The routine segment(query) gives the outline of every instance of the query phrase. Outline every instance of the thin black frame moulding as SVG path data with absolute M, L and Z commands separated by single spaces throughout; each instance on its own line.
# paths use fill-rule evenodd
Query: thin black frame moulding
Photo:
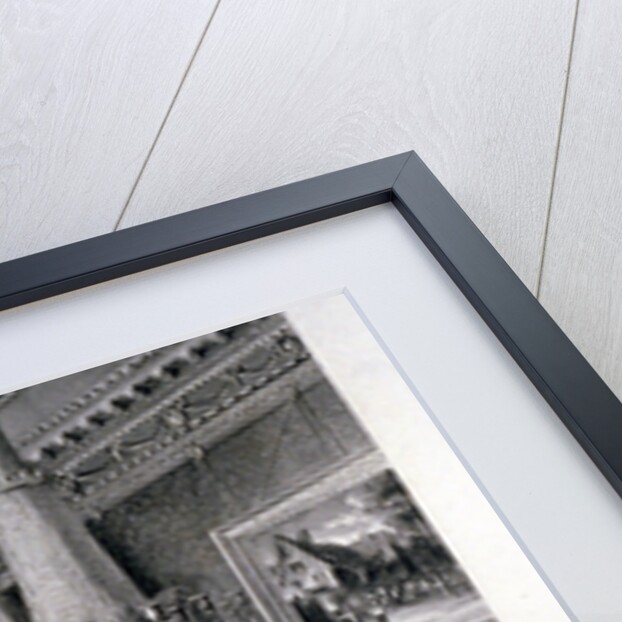
M 53 249 L 0 264 L 0 311 L 119 277 L 391 201 L 407 223 L 413 229 L 615 489 L 622 497 L 622 404 L 416 154 L 408 152 L 361 165 Z

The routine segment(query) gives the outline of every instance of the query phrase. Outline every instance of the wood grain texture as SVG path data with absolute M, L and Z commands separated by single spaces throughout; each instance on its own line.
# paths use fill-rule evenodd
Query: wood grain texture
M 184 0 L 175 3 L 162 0 L 130 0 L 122 2 L 8 0 L 0 3 L 0 261 L 112 230 L 118 218 L 214 8 L 215 0 Z
M 537 279 L 573 18 L 573 0 L 515 2 L 494 0 L 473 2 L 392 0 L 320 0 L 264 1 L 223 0 L 124 216 L 123 227 L 414 148 L 531 288 Z
M 622 4 L 613 0 L 580 3 L 568 91 L 566 109 L 542 275 L 541 302 L 618 396 L 622 399 L 622 127 L 620 123 L 620 111 L 622 107 L 622 48 L 619 43 L 622 30 Z

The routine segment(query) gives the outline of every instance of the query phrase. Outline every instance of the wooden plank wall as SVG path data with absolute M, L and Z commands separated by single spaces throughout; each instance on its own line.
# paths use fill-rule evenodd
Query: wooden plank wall
M 621 4 L 613 0 L 587 3 L 576 0 L 418 0 L 288 0 L 184 0 L 178 3 L 144 0 L 111 3 L 58 1 L 46 4 L 9 0 L 0 6 L 0 261 L 405 150 L 416 150 L 613 388 L 622 398 L 622 211 L 619 204 L 622 131 L 617 117 L 622 99 Z
M 125 0 L 121 2 L 101 2 L 97 0 L 56 0 L 52 2 L 0 1 L 0 261 L 112 230 L 127 199 L 209 19 L 215 0 L 183 0 L 183 9 L 166 0 Z
M 560 148 L 543 265 L 540 298 L 547 309 L 616 393 L 622 399 L 622 45 L 622 4 L 614 0 L 600 0 L 596 2 L 582 1 L 579 10 Z

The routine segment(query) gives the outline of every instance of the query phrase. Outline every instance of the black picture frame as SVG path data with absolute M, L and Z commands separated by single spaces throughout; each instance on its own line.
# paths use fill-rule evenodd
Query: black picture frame
M 622 491 L 622 404 L 423 162 L 412 151 L 107 234 L 0 264 L 0 311 L 223 248 L 391 201 L 409 226 L 416 233 L 621 497 Z

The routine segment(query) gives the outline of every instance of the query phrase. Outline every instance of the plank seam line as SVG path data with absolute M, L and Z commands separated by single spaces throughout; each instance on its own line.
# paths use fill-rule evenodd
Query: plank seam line
M 125 215 L 149 161 L 152 155 L 163 130 L 169 118 L 171 113 L 201 47 L 222 0 L 217 0 L 215 5 L 200 36 L 197 44 L 183 73 L 179 84 L 168 107 L 164 116 L 137 176 L 133 184 L 126 201 L 118 217 L 114 226 L 113 231 L 117 231 Z
M 562 135 L 567 104 L 571 68 L 575 43 L 580 1 L 576 0 L 568 57 L 565 81 L 564 85 L 560 115 L 557 134 L 554 159 L 551 180 L 543 230 L 540 258 L 539 267 L 535 289 L 535 298 L 540 299 L 543 276 L 551 216 L 554 193 L 556 184 Z

